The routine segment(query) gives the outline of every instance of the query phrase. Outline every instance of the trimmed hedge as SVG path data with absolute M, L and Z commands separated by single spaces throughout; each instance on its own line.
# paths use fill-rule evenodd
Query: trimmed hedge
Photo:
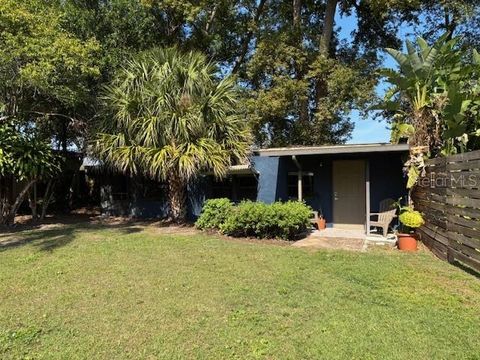
M 261 202 L 245 201 L 233 207 L 228 199 L 215 199 L 215 202 L 207 201 L 196 224 L 200 229 L 216 229 L 227 235 L 239 237 L 278 238 L 289 240 L 293 239 L 298 235 L 306 231 L 310 225 L 311 208 L 303 203 L 295 201 L 283 202 L 278 202 L 271 204 L 266 204 Z
M 220 198 L 216 199 L 210 199 L 206 201 L 202 209 L 201 215 L 200 215 L 195 224 L 196 227 L 203 230 L 208 229 L 214 229 L 219 230 L 222 223 L 223 224 L 233 211 L 233 205 L 229 199 L 225 198 Z

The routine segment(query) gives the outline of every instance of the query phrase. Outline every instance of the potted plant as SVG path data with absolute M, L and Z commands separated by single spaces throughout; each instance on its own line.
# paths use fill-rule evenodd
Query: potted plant
M 319 212 L 317 223 L 318 230 L 324 230 L 326 227 L 326 221 L 323 215 L 322 209 L 320 207 Z
M 414 210 L 412 206 L 405 206 L 400 208 L 399 220 L 401 224 L 401 232 L 397 233 L 398 239 L 398 246 L 399 250 L 408 251 L 417 251 L 417 240 L 414 230 L 424 224 L 424 219 L 419 211 Z

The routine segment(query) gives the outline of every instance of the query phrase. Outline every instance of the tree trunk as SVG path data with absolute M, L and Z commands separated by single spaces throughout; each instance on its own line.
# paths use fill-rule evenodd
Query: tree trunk
M 298 30 L 301 24 L 301 10 L 302 4 L 301 0 L 293 0 L 293 24 L 295 29 Z
M 13 225 L 15 217 L 20 206 L 23 202 L 26 196 L 30 189 L 36 181 L 36 179 L 33 179 L 28 181 L 24 188 L 18 195 L 5 220 L 6 225 Z
M 240 53 L 235 62 L 233 68 L 232 73 L 236 73 L 244 61 L 248 51 L 248 48 L 254 32 L 252 28 L 249 28 L 245 36 L 241 45 Z M 259 20 L 263 12 L 266 0 L 260 0 L 256 11 L 254 16 L 252 20 L 253 26 L 257 26 Z
M 308 90 L 306 94 L 302 93 L 299 93 L 298 106 L 298 115 L 299 127 L 300 131 L 297 136 L 297 140 L 296 142 L 300 143 L 300 140 L 305 138 L 303 134 L 308 129 L 309 115 Z M 302 9 L 302 0 L 293 0 L 293 18 L 294 40 L 295 44 L 301 49 L 303 50 L 303 44 L 302 21 L 301 15 Z M 299 81 L 303 81 L 305 76 L 305 68 L 304 64 L 295 64 L 296 79 Z
M 215 4 L 211 12 L 208 20 L 205 27 L 205 34 L 208 35 L 212 27 L 217 11 L 220 4 L 218 3 L 216 4 Z
M 32 220 L 35 221 L 38 219 L 37 204 L 37 185 L 36 182 L 33 186 L 33 191 L 29 191 L 28 195 L 29 205 L 30 208 L 32 213 Z
M 54 182 L 51 180 L 49 180 L 43 199 L 40 219 L 43 221 L 46 215 L 47 209 L 51 201 L 53 196 Z
M 324 17 L 322 33 L 320 38 L 319 49 L 319 55 L 327 59 L 330 57 L 330 45 L 333 32 L 334 23 L 334 19 L 338 0 L 328 0 L 326 6 Z M 323 73 L 317 80 L 316 88 L 316 92 L 317 108 L 322 98 L 325 98 L 328 94 L 326 79 Z
M 177 175 L 171 175 L 168 180 L 168 194 L 170 206 L 170 213 L 171 219 L 175 222 L 185 222 L 186 218 L 186 182 Z
M 79 169 L 77 168 L 74 172 L 72 176 L 72 178 L 68 191 L 68 212 L 72 211 L 74 209 L 76 200 L 76 195 L 78 191 L 79 177 Z
M 326 6 L 325 12 L 322 32 L 320 40 L 319 52 L 321 56 L 329 57 L 329 49 L 333 31 L 334 21 L 335 14 L 338 0 L 328 0 Z

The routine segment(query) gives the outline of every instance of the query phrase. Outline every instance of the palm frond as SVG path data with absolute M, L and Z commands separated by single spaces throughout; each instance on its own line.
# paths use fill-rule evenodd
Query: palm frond
M 196 176 L 203 171 L 211 171 L 218 177 L 223 177 L 232 161 L 246 161 L 252 140 L 246 121 L 236 115 L 238 93 L 234 79 L 230 77 L 217 82 L 215 66 L 203 54 L 196 52 L 182 53 L 176 48 L 150 50 L 127 62 L 112 83 L 104 89 L 103 100 L 112 116 L 106 120 L 102 132 L 97 135 L 96 148 L 102 159 L 121 170 L 136 173 L 143 173 L 154 178 L 167 179 L 172 176 L 179 176 L 186 180 Z

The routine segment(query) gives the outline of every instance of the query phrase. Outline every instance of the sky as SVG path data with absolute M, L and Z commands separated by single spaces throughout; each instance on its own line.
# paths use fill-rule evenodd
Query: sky
M 358 111 L 352 111 L 351 118 L 355 125 L 351 138 L 347 143 L 353 144 L 383 142 L 389 142 L 390 138 L 390 132 L 388 125 L 385 121 L 380 121 L 371 117 L 366 118 L 361 116 Z M 335 21 L 337 26 L 341 27 L 340 36 L 342 38 L 348 39 L 351 33 L 356 27 L 356 23 L 357 21 L 355 15 L 347 16 L 341 16 L 337 12 Z M 384 67 L 395 68 L 395 62 L 385 54 Z M 381 83 L 377 88 L 377 92 L 381 97 L 387 87 L 386 83 Z M 410 29 L 406 28 L 401 31 L 401 37 L 405 38 Z

